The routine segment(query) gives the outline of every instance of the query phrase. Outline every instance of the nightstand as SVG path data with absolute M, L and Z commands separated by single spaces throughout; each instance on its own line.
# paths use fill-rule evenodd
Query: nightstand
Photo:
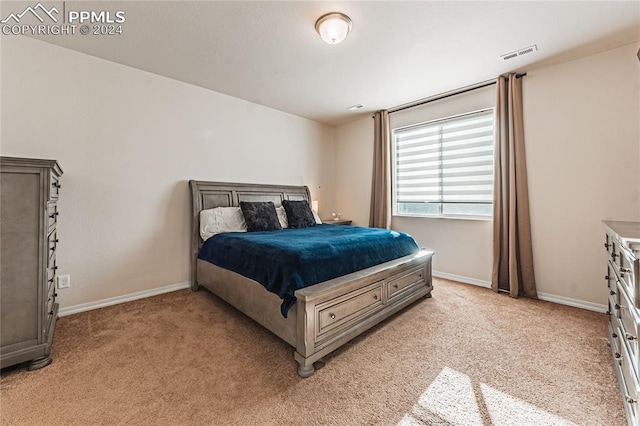
M 351 225 L 352 221 L 352 220 L 341 219 L 339 220 L 330 219 L 322 220 L 322 222 L 325 224 L 340 225 Z

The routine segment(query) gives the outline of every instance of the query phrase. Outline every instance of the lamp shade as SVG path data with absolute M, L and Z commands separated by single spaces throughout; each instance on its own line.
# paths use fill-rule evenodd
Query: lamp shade
M 316 22 L 315 26 L 316 30 L 324 41 L 330 44 L 336 44 L 342 42 L 350 32 L 352 27 L 352 20 L 347 16 L 338 12 L 333 12 L 321 16 Z

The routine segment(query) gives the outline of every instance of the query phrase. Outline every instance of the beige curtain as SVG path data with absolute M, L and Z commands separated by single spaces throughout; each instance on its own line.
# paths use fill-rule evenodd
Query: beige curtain
M 374 118 L 374 153 L 371 197 L 369 226 L 380 228 L 390 229 L 391 225 L 391 194 L 390 143 L 389 120 L 388 111 L 384 110 L 375 113 Z
M 533 262 L 524 135 L 522 97 L 522 79 L 511 73 L 508 77 L 499 77 L 497 81 L 495 171 L 493 230 L 493 257 L 492 290 L 497 291 L 507 291 L 513 297 L 523 296 L 537 299 Z

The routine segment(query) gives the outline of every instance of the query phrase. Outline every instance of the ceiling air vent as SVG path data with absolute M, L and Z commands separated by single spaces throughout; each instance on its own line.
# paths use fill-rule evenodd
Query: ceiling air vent
M 508 60 L 513 58 L 522 56 L 537 51 L 537 45 L 531 45 L 533 46 L 526 47 L 513 52 L 508 53 L 500 56 L 504 60 Z
M 364 107 L 364 105 L 362 104 L 357 104 L 346 108 L 346 109 L 351 111 L 360 109 Z

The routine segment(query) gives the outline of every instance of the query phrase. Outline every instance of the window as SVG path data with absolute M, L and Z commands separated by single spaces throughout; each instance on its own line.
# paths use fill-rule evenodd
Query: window
M 481 216 L 490 217 L 493 211 L 494 135 L 494 109 L 486 109 L 480 111 L 405 127 L 394 129 L 392 138 L 394 151 L 394 213 L 401 215 L 428 216 Z

